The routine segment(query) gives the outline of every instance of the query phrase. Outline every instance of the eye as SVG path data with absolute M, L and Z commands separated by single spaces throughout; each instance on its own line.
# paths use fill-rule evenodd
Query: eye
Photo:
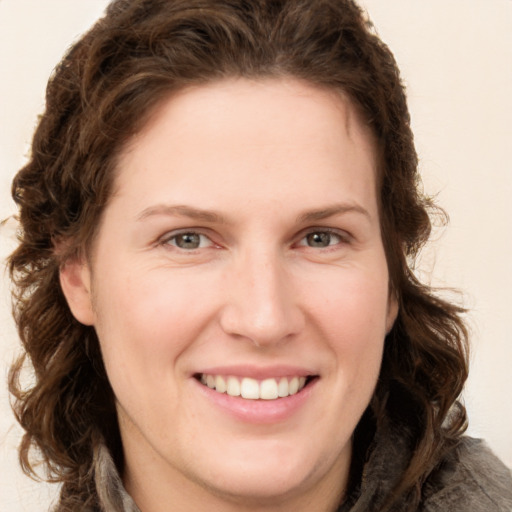
M 201 248 L 208 247 L 212 245 L 212 241 L 205 235 L 200 233 L 194 232 L 180 232 L 182 233 L 175 234 L 166 238 L 162 243 L 176 247 L 183 250 L 193 250 Z
M 298 245 L 301 246 L 305 246 L 313 248 L 325 248 L 331 246 L 336 245 L 340 243 L 344 240 L 342 236 L 335 232 L 328 230 L 317 230 L 319 231 L 314 231 L 307 234 L 301 239 Z

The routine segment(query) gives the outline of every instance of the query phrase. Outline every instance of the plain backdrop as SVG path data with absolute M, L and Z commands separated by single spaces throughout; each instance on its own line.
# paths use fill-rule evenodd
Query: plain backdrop
M 365 0 L 360 3 L 366 7 L 380 34 L 394 52 L 406 83 L 425 191 L 437 195 L 439 203 L 448 211 L 451 221 L 448 228 L 436 231 L 435 240 L 422 259 L 421 276 L 437 286 L 458 288 L 464 292 L 463 304 L 468 308 L 472 337 L 471 375 L 464 396 L 470 419 L 469 434 L 486 439 L 493 449 L 508 465 L 512 467 L 512 338 L 510 331 L 512 300 L 512 139 L 512 0 Z M 52 70 L 68 46 L 99 17 L 108 0 L 0 0 L 0 219 L 6 219 L 15 212 L 10 196 L 10 181 L 26 157 L 37 116 L 43 109 L 45 84 Z M 10 410 L 5 381 L 8 367 L 18 349 L 17 337 L 10 315 L 9 284 L 3 271 L 0 296 L 0 509 L 7 512 L 39 512 L 46 510 L 57 489 L 53 486 L 34 483 L 23 475 L 18 467 L 16 449 L 21 434 Z M 14 244 L 16 224 L 11 218 L 0 229 L 0 256 L 2 263 Z

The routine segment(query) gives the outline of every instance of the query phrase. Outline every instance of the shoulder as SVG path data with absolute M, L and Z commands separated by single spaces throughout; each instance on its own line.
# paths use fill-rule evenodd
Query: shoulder
M 429 476 L 424 486 L 422 512 L 468 512 L 512 512 L 512 478 L 510 470 L 497 458 L 482 440 L 464 437 L 458 445 L 451 451 L 445 457 L 437 467 Z

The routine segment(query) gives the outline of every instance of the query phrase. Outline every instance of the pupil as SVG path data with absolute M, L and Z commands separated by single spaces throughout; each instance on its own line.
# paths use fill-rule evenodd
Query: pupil
M 318 233 L 312 233 L 307 236 L 308 244 L 313 247 L 325 247 L 329 245 L 330 241 L 330 234 L 328 233 L 316 232 Z
M 176 240 L 177 246 L 184 249 L 194 249 L 199 247 L 200 243 L 200 235 L 193 233 L 185 233 L 178 236 Z

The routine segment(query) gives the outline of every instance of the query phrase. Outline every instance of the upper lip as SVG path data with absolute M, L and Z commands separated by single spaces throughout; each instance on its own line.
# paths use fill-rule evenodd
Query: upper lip
M 318 373 L 304 367 L 289 365 L 258 366 L 241 364 L 241 365 L 218 366 L 203 368 L 195 372 L 194 375 L 199 375 L 203 374 L 210 375 L 220 375 L 242 377 L 247 377 L 259 380 L 270 378 L 293 377 L 310 377 L 318 374 Z

